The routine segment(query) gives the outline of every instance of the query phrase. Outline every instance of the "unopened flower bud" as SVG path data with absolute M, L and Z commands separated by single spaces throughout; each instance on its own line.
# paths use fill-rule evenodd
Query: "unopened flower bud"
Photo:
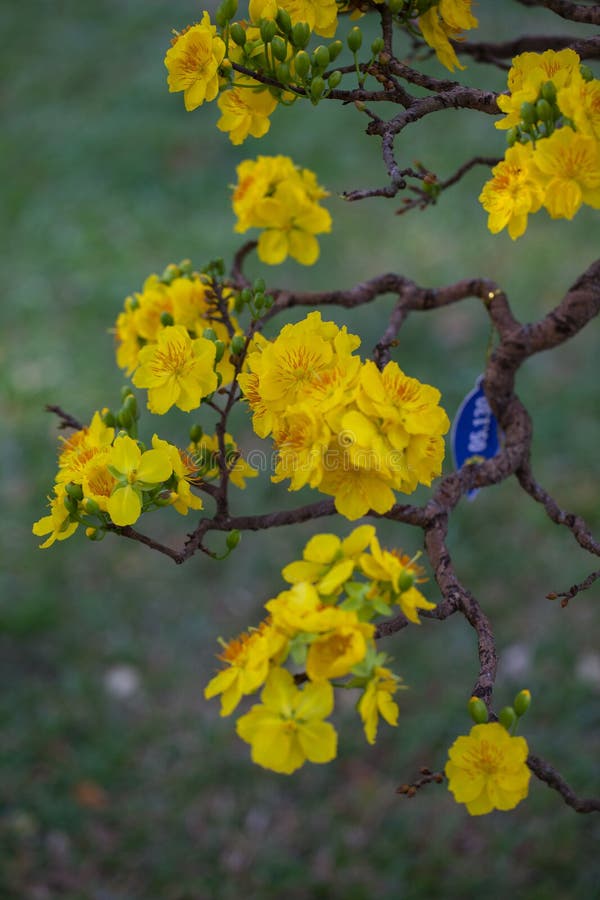
M 165 283 L 170 284 L 175 278 L 179 277 L 180 273 L 179 268 L 174 264 L 169 264 L 164 270 L 160 280 Z
M 333 62 L 339 55 L 343 49 L 343 45 L 342 41 L 336 40 L 329 45 L 328 50 L 330 61 Z
M 544 99 L 539 99 L 535 105 L 537 118 L 545 122 L 553 121 L 553 114 L 552 107 L 548 101 Z
M 294 66 L 297 76 L 303 81 L 306 77 L 310 68 L 310 58 L 307 52 L 301 49 L 294 57 Z
M 163 311 L 160 316 L 160 323 L 165 327 L 171 326 L 175 323 L 173 317 L 168 311 Z
M 488 720 L 488 711 L 484 702 L 480 697 L 472 696 L 468 703 L 468 710 L 471 717 L 476 724 L 485 724 Z
M 136 396 L 130 393 L 125 399 L 123 403 L 123 410 L 127 411 L 132 417 L 134 419 L 138 417 L 138 408 Z
M 406 591 L 413 586 L 414 580 L 414 575 L 405 569 L 400 575 L 398 580 L 398 584 L 400 592 Z
M 106 533 L 104 528 L 99 528 L 91 526 L 85 529 L 86 537 L 91 540 L 96 542 L 100 541 L 104 538 Z
M 78 503 L 76 499 L 67 493 L 64 498 L 64 505 L 67 510 L 70 514 L 77 512 L 78 507 Z
M 362 34 L 361 30 L 358 26 L 354 26 L 349 33 L 347 39 L 347 44 L 349 48 L 352 53 L 356 53 L 360 48 L 362 44 Z
M 525 689 L 519 692 L 515 697 L 513 705 L 516 715 L 519 717 L 523 716 L 529 708 L 531 701 L 531 694 L 529 690 Z
M 328 79 L 328 84 L 329 88 L 333 90 L 338 87 L 342 80 L 342 73 L 340 70 L 336 70 L 331 73 Z
M 383 50 L 385 45 L 383 39 L 380 37 L 374 40 L 371 46 L 371 49 L 373 56 L 378 56 Z
M 534 104 L 529 102 L 522 102 L 520 109 L 520 115 L 523 122 L 527 125 L 532 125 L 537 121 L 536 116 L 536 110 Z
M 277 29 L 275 21 L 268 19 L 262 19 L 260 26 L 260 31 L 261 37 L 265 44 L 271 43 L 276 33 Z
M 551 81 L 547 81 L 542 87 L 541 92 L 542 98 L 551 104 L 555 103 L 557 94 L 555 84 Z
M 580 74 L 584 81 L 588 82 L 593 80 L 594 76 L 592 71 L 590 67 L 584 64 L 580 64 Z
M 510 731 L 515 722 L 517 718 L 515 711 L 512 706 L 505 706 L 500 712 L 498 717 L 501 725 L 508 731 Z
M 111 410 L 107 409 L 108 410 L 103 411 L 101 418 L 103 423 L 108 427 L 114 427 L 116 423 L 116 419 L 114 414 Z
M 404 6 L 404 0 L 388 0 L 387 4 L 393 16 L 402 10 Z
M 314 51 L 311 58 L 313 69 L 325 70 L 330 62 L 329 50 L 323 45 L 319 45 Z
M 189 434 L 190 436 L 190 440 L 194 443 L 198 443 L 202 438 L 203 434 L 203 430 L 201 424 L 196 423 L 191 426 Z
M 223 357 L 225 350 L 225 346 L 226 346 L 224 342 L 220 340 L 216 340 L 215 343 L 216 352 L 215 359 L 215 363 L 219 363 Z
M 100 512 L 100 508 L 98 503 L 92 498 L 87 497 L 82 500 L 81 506 L 85 514 L 90 515 L 96 515 Z
M 325 81 L 320 75 L 312 79 L 310 87 L 310 97 L 312 102 L 316 105 L 322 96 L 324 92 L 325 88 Z
M 278 81 L 283 84 L 287 84 L 290 80 L 291 76 L 290 69 L 289 65 L 285 62 L 280 62 L 276 64 L 275 70 L 276 76 Z
M 288 48 L 286 40 L 279 35 L 275 35 L 272 40 L 271 46 L 274 57 L 281 62 L 285 61 L 287 56 Z
M 71 482 L 66 485 L 66 493 L 72 498 L 77 501 L 81 500 L 83 497 L 82 485 Z
M 238 22 L 231 24 L 230 31 L 231 37 L 237 46 L 243 47 L 246 41 L 246 32 L 242 25 Z
M 211 328 L 206 328 L 203 332 L 203 337 L 208 340 L 213 342 L 217 340 L 217 336 L 215 331 Z
M 510 148 L 517 142 L 519 135 L 519 131 L 517 127 L 513 127 L 507 130 L 506 137 L 507 144 Z
M 292 27 L 291 39 L 294 46 L 304 50 L 310 39 L 310 28 L 307 23 L 302 22 L 298 22 Z
M 277 11 L 276 20 L 282 32 L 287 35 L 291 34 L 292 28 L 292 24 L 291 19 L 289 14 L 286 9 L 279 8 Z
M 246 342 L 243 335 L 236 335 L 231 339 L 230 348 L 231 354 L 235 356 L 241 354 L 244 350 Z
M 130 428 L 133 423 L 133 418 L 131 414 L 127 409 L 121 408 L 117 414 L 117 424 L 122 428 L 126 429 Z
M 243 303 L 246 304 L 250 303 L 253 295 L 251 289 L 245 288 L 240 292 L 240 297 Z

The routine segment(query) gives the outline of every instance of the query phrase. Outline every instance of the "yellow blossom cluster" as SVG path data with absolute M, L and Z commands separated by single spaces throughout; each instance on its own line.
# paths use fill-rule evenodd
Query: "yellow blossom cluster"
M 414 585 L 423 580 L 421 568 L 399 551 L 382 550 L 372 525 L 357 527 L 343 540 L 333 534 L 317 534 L 307 542 L 302 559 L 288 564 L 281 573 L 290 586 L 264 605 L 269 616 L 257 627 L 224 644 L 220 659 L 226 665 L 211 680 L 204 691 L 207 698 L 221 696 L 221 716 L 232 714 L 244 696 L 262 689 L 261 700 L 237 721 L 237 734 L 252 747 L 252 761 L 273 771 L 290 774 L 306 762 L 325 763 L 336 757 L 337 735 L 333 725 L 323 720 L 332 713 L 334 704 L 333 685 L 361 689 L 357 707 L 369 744 L 375 741 L 380 716 L 391 725 L 396 725 L 399 711 L 393 696 L 401 686 L 400 679 L 386 666 L 387 656 L 376 652 L 374 617 L 391 614 L 393 605 L 398 605 L 411 621 L 419 623 L 417 610 L 434 608 Z M 287 662 L 304 673 L 295 677 L 283 666 Z M 337 679 L 348 679 L 340 685 Z
M 525 738 L 511 736 L 504 726 L 497 721 L 473 726 L 469 735 L 458 737 L 449 751 L 449 758 L 445 768 L 449 789 L 458 803 L 464 803 L 470 815 L 484 815 L 495 809 L 508 810 L 512 809 L 527 796 L 531 772 L 527 766 L 528 746 Z
M 492 169 L 493 178 L 484 186 L 479 199 L 488 214 L 488 228 L 494 235 L 506 227 L 511 238 L 516 239 L 525 232 L 529 215 L 544 207 L 553 219 L 572 219 L 583 204 L 600 209 L 600 80 L 588 77 L 589 73 L 581 68 L 579 56 L 571 48 L 558 51 L 548 50 L 543 53 L 524 53 L 514 59 L 508 78 L 509 94 L 498 97 L 498 105 L 506 115 L 495 127 L 508 130 L 509 146 L 503 160 Z
M 289 255 L 304 265 L 311 265 L 319 258 L 319 245 L 315 235 L 331 231 L 331 215 L 318 202 L 329 194 L 319 185 L 313 172 L 296 166 L 289 157 L 280 155 L 274 157 L 260 156 L 255 160 L 245 160 L 237 168 L 238 181 L 233 194 L 233 210 L 237 218 L 235 231 L 242 234 L 252 227 L 262 229 L 258 242 L 257 254 L 264 263 L 275 265 L 284 261 Z
M 202 500 L 191 488 L 218 477 L 220 456 L 217 436 L 204 435 L 184 451 L 154 434 L 150 450 L 124 431 L 117 433 L 113 426 L 106 423 L 114 417 L 108 410 L 95 412 L 89 425 L 77 430 L 67 439 L 61 439 L 57 472 L 49 514 L 33 524 L 33 534 L 47 537 L 40 547 L 46 548 L 71 536 L 82 523 L 89 537 L 97 540 L 111 524 L 122 527 L 134 524 L 143 513 L 158 507 L 171 506 L 181 515 L 204 508 Z M 225 434 L 226 464 L 229 470 L 229 478 L 237 487 L 244 488 L 246 478 L 259 474 L 243 460 L 231 435 Z
M 418 23 L 423 37 L 428 45 L 433 48 L 440 63 L 453 72 L 455 68 L 462 69 L 466 68 L 459 61 L 450 39 L 457 41 L 462 40 L 462 31 L 478 27 L 478 21 L 471 12 L 472 0 L 440 0 L 432 5 L 427 11 L 418 18 Z
M 273 342 L 257 333 L 247 356 L 247 371 L 237 378 L 253 412 L 253 428 L 260 437 L 272 435 L 279 455 L 273 481 L 290 480 L 289 490 L 297 490 L 308 485 L 334 497 L 337 511 L 354 521 L 372 509 L 379 513 L 386 513 L 395 503 L 394 491 L 412 493 L 420 483 L 428 485 L 440 474 L 444 453 L 444 436 L 450 424 L 447 415 L 439 405 L 440 391 L 404 374 L 395 362 L 389 362 L 381 372 L 372 361 L 363 362 L 354 354 L 361 340 L 333 322 L 323 322 L 317 310 L 295 325 L 286 325 Z
M 188 412 L 200 406 L 202 399 L 214 391 L 218 385 L 230 383 L 235 373 L 226 349 L 232 337 L 241 331 L 232 313 L 234 299 L 233 292 L 216 285 L 209 276 L 193 272 L 187 260 L 182 267 L 168 266 L 162 279 L 154 274 L 146 280 L 141 291 L 127 298 L 115 324 L 117 364 L 132 376 L 135 386 L 148 389 L 148 407 L 152 413 L 165 414 L 173 405 Z M 210 339 L 203 335 L 208 328 Z M 220 343 L 220 358 L 216 360 Z

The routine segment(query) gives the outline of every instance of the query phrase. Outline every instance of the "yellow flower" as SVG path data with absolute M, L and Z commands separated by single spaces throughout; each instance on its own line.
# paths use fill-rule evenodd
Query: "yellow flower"
M 205 699 L 209 699 L 221 694 L 221 716 L 228 716 L 237 706 L 242 696 L 255 692 L 265 681 L 269 671 L 270 661 L 280 655 L 286 644 L 286 640 L 282 633 L 274 629 L 269 622 L 265 621 L 256 629 L 243 634 L 227 643 L 219 658 L 229 666 L 219 672 L 209 683 L 204 692 Z
M 153 449 L 142 453 L 136 441 L 125 434 L 116 438 L 107 460 L 107 466 L 116 479 L 116 484 L 106 506 L 108 512 L 113 522 L 119 526 L 132 525 L 139 517 L 142 510 L 142 493 L 159 485 L 170 477 L 173 468 L 168 452 L 163 449 Z
M 277 597 L 268 601 L 264 606 L 271 615 L 275 627 L 288 637 L 294 637 L 297 633 L 323 634 L 349 622 L 348 614 L 337 608 L 323 603 L 315 587 L 305 582 L 292 585 L 291 589 L 280 592 Z
M 186 515 L 190 509 L 199 510 L 203 508 L 203 500 L 191 492 L 191 485 L 196 485 L 202 480 L 198 478 L 198 469 L 190 455 L 155 435 L 152 439 L 153 449 L 161 450 L 168 454 L 173 470 L 173 474 L 176 479 L 176 489 L 171 491 L 171 504 L 179 514 Z
M 73 534 L 77 528 L 79 523 L 71 520 L 70 515 L 64 504 L 66 493 L 65 485 L 59 483 L 54 486 L 55 496 L 49 499 L 50 503 L 50 515 L 41 518 L 32 525 L 32 533 L 37 536 L 50 535 L 40 546 L 43 549 L 50 547 L 56 541 L 65 540 Z
M 139 355 L 139 366 L 132 379 L 137 387 L 148 388 L 148 407 L 152 413 L 164 414 L 174 405 L 186 412 L 200 406 L 201 400 L 217 388 L 217 378 L 214 368 L 216 349 L 214 342 L 201 338 L 192 341 L 184 326 L 168 326 L 160 332 L 156 343 L 142 348 Z
M 513 809 L 528 793 L 528 786 L 531 773 L 527 766 L 528 745 L 523 737 L 511 737 L 499 722 L 475 725 L 468 736 L 459 736 L 449 751 L 449 759 L 444 770 L 449 782 L 449 788 L 457 802 L 465 804 L 470 815 L 480 815 L 488 813 L 494 809 L 507 810 Z
M 165 59 L 165 65 L 169 71 L 168 82 L 170 92 L 184 91 L 184 101 L 186 110 L 190 112 L 207 101 L 211 101 L 217 96 L 219 88 L 218 70 L 225 54 L 225 45 L 222 39 L 216 35 L 216 27 L 211 25 L 209 13 L 205 11 L 201 23 L 190 27 L 176 37 L 172 46 L 167 52 Z
M 278 0 L 279 7 L 285 9 L 289 14 L 293 24 L 304 22 L 308 24 L 311 31 L 321 36 L 330 38 L 334 36 L 337 28 L 337 6 L 335 0 Z
M 377 733 L 379 716 L 391 725 L 396 727 L 399 713 L 399 709 L 392 696 L 401 686 L 401 679 L 393 673 L 388 668 L 376 666 L 372 676 L 368 682 L 357 706 L 360 715 L 362 719 L 365 733 L 368 742 L 374 745 Z
M 327 453 L 328 467 L 318 488 L 321 492 L 334 497 L 336 511 L 351 521 L 355 521 L 368 513 L 371 509 L 380 514 L 387 512 L 395 504 L 395 496 L 386 479 L 376 470 L 350 466 L 344 453 L 339 451 L 338 447 L 331 445 Z
M 563 115 L 571 119 L 577 131 L 593 137 L 600 142 L 600 80 L 596 79 L 586 82 L 580 77 L 572 80 L 569 86 L 558 91 L 557 98 L 558 105 Z
M 505 118 L 495 123 L 495 127 L 503 130 L 518 125 L 521 120 L 521 107 L 524 102 L 534 103 L 539 97 L 541 87 L 547 81 L 552 81 L 557 90 L 569 84 L 573 78 L 579 78 L 580 57 L 572 50 L 568 48 L 560 51 L 548 50 L 543 53 L 526 52 L 515 57 L 508 75 L 509 95 L 500 95 L 497 101 L 499 108 L 506 113 Z
M 259 238 L 258 253 L 260 259 L 269 264 L 278 264 L 290 255 L 303 264 L 309 265 L 315 262 L 319 254 L 319 245 L 314 235 L 331 231 L 331 218 L 327 210 L 321 207 L 318 202 L 327 193 L 317 185 L 314 173 L 296 167 L 288 157 L 260 157 L 255 161 L 247 160 L 238 166 L 238 185 L 234 188 L 233 209 L 238 218 L 235 230 L 242 233 L 252 226 L 264 229 Z
M 83 469 L 82 476 L 82 486 L 84 497 L 95 501 L 101 510 L 106 512 L 109 499 L 115 486 L 116 481 L 108 468 L 108 461 L 112 450 L 109 445 L 100 450 L 88 460 Z
M 544 206 L 553 218 L 561 218 L 572 219 L 584 202 L 596 209 L 600 208 L 600 143 L 591 136 L 577 133 L 568 127 L 563 127 L 553 133 L 550 137 L 538 142 L 534 157 L 534 161 L 540 182 L 545 189 Z
M 418 589 L 414 587 L 414 580 L 422 581 L 422 569 L 407 556 L 399 551 L 389 551 L 382 549 L 375 534 L 370 541 L 370 554 L 362 554 L 359 561 L 360 566 L 365 575 L 374 582 L 372 590 L 382 597 L 383 601 L 397 603 L 406 617 L 413 623 L 420 624 L 417 609 L 433 609 L 435 604 L 427 601 Z
M 339 592 L 342 586 L 352 575 L 359 555 L 366 547 L 375 533 L 374 526 L 364 525 L 357 528 L 343 541 L 334 534 L 318 534 L 313 536 L 306 545 L 303 552 L 303 559 L 289 564 L 282 569 L 282 576 L 288 583 L 295 584 L 304 581 L 314 585 L 321 595 L 328 596 Z
M 336 628 L 314 639 L 309 647 L 306 665 L 306 671 L 311 681 L 318 681 L 337 678 L 348 674 L 353 667 L 363 661 L 367 652 L 367 640 L 372 643 L 375 627 L 367 622 L 359 622 L 355 613 L 338 610 L 342 622 Z
M 290 774 L 302 766 L 306 760 L 315 763 L 326 763 L 335 758 L 337 751 L 337 734 L 332 725 L 322 720 L 332 712 L 334 702 L 332 686 L 327 682 L 310 683 L 299 689 L 295 686 L 293 678 L 286 670 L 275 668 L 271 672 L 261 695 L 262 704 L 253 706 L 251 710 L 237 721 L 236 729 L 239 736 L 251 745 L 253 762 L 279 773 Z
M 250 0 L 249 5 L 249 12 L 250 20 L 254 23 L 259 23 L 261 19 L 275 19 L 278 7 L 276 0 Z
M 485 184 L 479 199 L 488 214 L 488 228 L 494 235 L 507 226 L 510 237 L 514 240 L 525 232 L 529 213 L 535 213 L 540 209 L 544 196 L 544 191 L 539 182 L 537 170 L 534 166 L 534 153 L 532 144 L 516 144 L 507 150 L 504 159 L 492 169 L 493 178 Z M 540 148 L 547 140 L 538 142 L 538 149 L 535 153 L 536 159 Z
M 462 40 L 462 31 L 477 27 L 478 21 L 471 13 L 471 0 L 441 0 L 419 17 L 418 22 L 424 39 L 435 51 L 437 58 L 445 67 L 451 71 L 456 67 L 461 70 L 465 68 L 459 61 L 449 39 L 456 41 Z
M 186 456 L 188 457 L 190 465 L 194 465 L 197 470 L 201 467 L 203 481 L 211 480 L 219 477 L 219 470 L 216 460 L 219 454 L 219 444 L 217 434 L 211 436 L 205 435 L 196 443 L 189 446 Z M 241 457 L 237 444 L 227 431 L 225 435 L 226 461 L 229 471 L 229 479 L 237 488 L 246 489 L 246 479 L 257 477 L 259 472 Z M 210 463 L 211 457 L 215 460 L 214 464 Z
M 110 446 L 114 436 L 114 428 L 106 426 L 102 420 L 100 413 L 96 410 L 89 425 L 75 432 L 66 439 L 62 439 L 62 447 L 59 457 L 59 469 L 56 480 L 60 482 L 81 484 L 86 466 L 93 457 L 102 450 Z
M 217 101 L 222 114 L 216 125 L 221 131 L 228 132 L 231 143 L 235 145 L 241 145 L 249 135 L 256 138 L 263 137 L 270 129 L 269 117 L 277 107 L 277 101 L 267 88 L 256 89 L 259 84 L 250 78 L 238 77 L 231 90 L 226 91 Z

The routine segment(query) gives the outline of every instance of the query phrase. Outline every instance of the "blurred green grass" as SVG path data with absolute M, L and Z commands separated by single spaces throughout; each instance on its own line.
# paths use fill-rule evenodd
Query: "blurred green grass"
M 488 234 L 477 197 L 486 173 L 475 170 L 434 209 L 396 219 L 394 202 L 379 200 L 347 205 L 336 195 L 344 189 L 385 183 L 377 143 L 364 135 L 365 121 L 355 108 L 279 111 L 268 138 L 234 149 L 215 128 L 216 108 L 185 115 L 180 97 L 167 94 L 162 60 L 171 27 L 181 27 L 198 13 L 188 2 L 37 3 L 34 29 L 25 5 L 3 5 L 0 102 L 5 122 L 0 138 L 5 213 L 0 228 L 6 299 L 1 308 L 2 416 L 0 625 L 1 719 L 0 897 L 108 900 L 238 898 L 241 883 L 247 898 L 412 898 L 517 895 L 533 899 L 592 897 L 598 879 L 596 822 L 574 813 L 539 782 L 515 813 L 471 820 L 435 785 L 410 802 L 394 794 L 397 784 L 417 776 L 420 765 L 442 768 L 449 743 L 468 726 L 463 705 L 476 673 L 475 642 L 462 621 L 428 622 L 385 643 L 411 690 L 401 695 L 402 721 L 371 749 L 357 732 L 353 709 L 342 711 L 340 760 L 284 779 L 253 767 L 233 728 L 201 694 L 214 663 L 216 635 L 233 635 L 257 619 L 262 602 L 281 588 L 278 571 L 316 530 L 348 531 L 348 525 L 334 520 L 245 537 L 230 566 L 198 558 L 180 568 L 134 544 L 110 538 L 94 547 L 78 536 L 43 553 L 29 531 L 53 480 L 56 424 L 42 411 L 45 403 L 58 403 L 86 421 L 94 408 L 114 403 L 122 380 L 114 364 L 110 329 L 124 296 L 139 287 L 147 274 L 186 256 L 201 264 L 214 255 L 231 256 L 237 246 L 227 187 L 240 160 L 260 153 L 289 153 L 332 191 L 333 235 L 323 237 L 320 263 L 307 271 L 290 263 L 267 273 L 250 263 L 273 284 L 317 289 L 348 285 L 390 269 L 433 286 L 466 276 L 485 275 L 501 282 L 521 319 L 535 318 L 557 301 L 598 251 L 593 210 L 583 210 L 571 224 L 535 216 L 523 241 Z M 453 517 L 449 541 L 459 575 L 473 589 L 495 623 L 501 662 L 497 694 L 499 705 L 526 683 L 535 696 L 525 730 L 534 750 L 555 763 L 580 794 L 597 792 L 598 719 L 597 586 L 562 610 L 543 597 L 584 577 L 594 563 L 509 482 L 482 493 Z M 529 361 L 518 378 L 519 392 L 535 418 L 534 465 L 540 479 L 562 505 L 581 513 L 598 529 L 598 414 L 594 322 L 575 342 Z M 483 366 L 488 325 L 475 300 L 408 321 L 395 357 L 407 372 L 439 386 L 451 416 Z M 503 138 L 475 114 L 449 112 L 402 135 L 397 152 L 406 162 L 418 158 L 444 178 L 470 153 L 501 154 Z M 481 4 L 482 28 L 499 39 L 519 31 L 562 29 L 549 14 L 511 5 Z M 363 311 L 326 311 L 360 333 L 367 353 L 382 330 L 390 300 Z M 271 491 L 265 475 L 238 499 L 240 510 L 293 505 L 302 498 Z M 170 511 L 150 526 L 172 543 L 180 542 L 189 524 Z M 416 552 L 420 534 L 381 527 L 386 540 Z M 503 79 L 473 65 L 465 75 L 499 88 Z M 238 419 L 242 446 L 256 446 L 244 417 Z

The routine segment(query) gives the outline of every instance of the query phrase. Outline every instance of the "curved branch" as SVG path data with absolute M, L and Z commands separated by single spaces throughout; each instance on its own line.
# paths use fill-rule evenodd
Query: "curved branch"
M 553 12 L 562 18 L 572 21 L 577 22 L 596 25 L 600 25 L 600 5 L 596 3 L 592 5 L 588 6 L 576 3 L 569 0 L 516 0 L 522 5 L 530 7 L 544 7 Z
M 587 813 L 600 811 L 600 799 L 592 798 L 579 798 L 567 783 L 551 765 L 541 758 L 534 754 L 530 754 L 527 758 L 527 765 L 535 776 L 561 795 L 567 804 L 580 813 Z

